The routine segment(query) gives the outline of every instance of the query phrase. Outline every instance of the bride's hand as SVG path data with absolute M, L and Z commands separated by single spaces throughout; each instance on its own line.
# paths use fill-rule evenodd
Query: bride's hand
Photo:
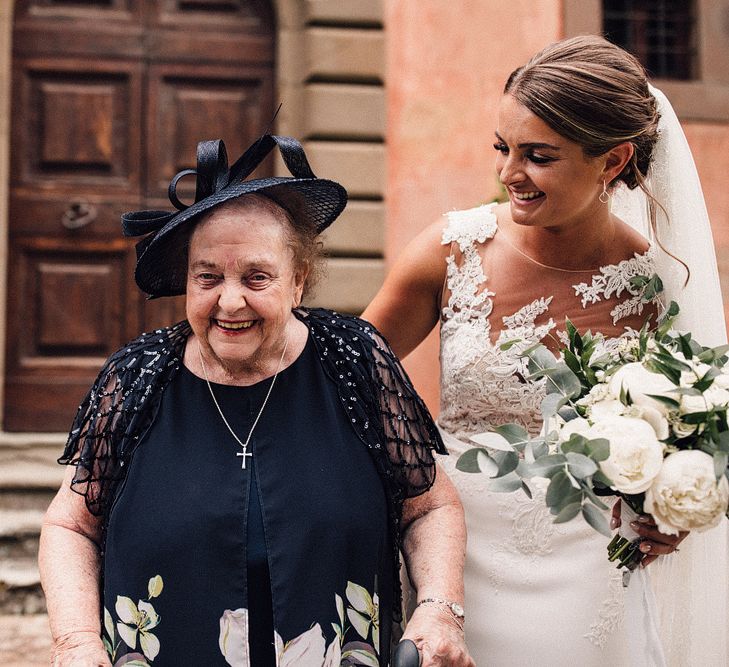
M 414 612 L 408 623 L 402 639 L 411 639 L 416 645 L 421 655 L 421 667 L 475 667 L 475 663 L 470 656 L 466 647 L 463 630 L 454 618 L 450 618 L 447 612 L 433 605 L 420 605 Z
M 642 538 L 639 548 L 644 555 L 640 563 L 644 568 L 662 555 L 666 555 L 678 551 L 678 545 L 690 534 L 686 531 L 682 531 L 677 535 L 666 535 L 659 531 L 652 517 L 648 514 L 643 514 L 630 524 L 632 529 Z M 612 508 L 611 528 L 616 528 L 620 526 L 621 502 L 619 498 Z

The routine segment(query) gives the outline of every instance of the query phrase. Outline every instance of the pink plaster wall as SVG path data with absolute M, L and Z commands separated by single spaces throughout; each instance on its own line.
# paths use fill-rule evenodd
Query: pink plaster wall
M 385 0 L 388 47 L 387 99 L 388 115 L 387 144 L 388 149 L 386 258 L 391 263 L 406 243 L 447 210 L 469 207 L 491 199 L 497 191 L 492 148 L 498 101 L 507 75 L 543 46 L 562 37 L 562 0 L 513 0 L 509 2 L 489 0 Z M 685 127 L 700 173 L 713 226 L 725 296 L 729 303 L 729 133 L 729 117 L 726 124 L 687 123 Z M 437 335 L 433 335 L 404 362 L 418 389 L 435 413 L 438 407 Z
M 387 104 L 388 109 L 387 218 L 386 253 L 388 261 L 392 261 L 407 242 L 447 210 L 472 206 L 492 198 L 498 189 L 494 169 L 493 134 L 499 97 L 508 74 L 543 46 L 558 38 L 561 31 L 561 0 L 514 0 L 507 2 L 480 0 L 386 0 L 386 24 L 388 43 Z M 414 382 L 432 410 L 438 410 L 437 336 L 433 335 L 407 358 L 406 366 Z
M 729 145 L 729 111 L 726 124 L 692 122 L 683 124 L 697 167 L 706 199 L 709 216 L 711 220 L 724 299 L 725 316 L 729 322 Z

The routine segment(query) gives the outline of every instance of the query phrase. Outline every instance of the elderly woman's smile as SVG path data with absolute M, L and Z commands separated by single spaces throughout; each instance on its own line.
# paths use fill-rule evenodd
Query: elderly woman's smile
M 212 378 L 244 384 L 255 382 L 274 372 L 287 339 L 293 336 L 299 337 L 306 330 L 291 314 L 291 309 L 299 304 L 305 273 L 297 272 L 292 251 L 288 242 L 286 222 L 282 211 L 280 216 L 255 198 L 249 197 L 217 208 L 194 229 L 189 246 L 186 312 L 194 334 L 192 359 L 198 354 L 194 347 L 198 344 Z

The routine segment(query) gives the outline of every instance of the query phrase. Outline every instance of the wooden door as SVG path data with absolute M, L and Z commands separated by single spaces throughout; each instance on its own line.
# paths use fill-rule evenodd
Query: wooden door
M 185 315 L 181 299 L 146 300 L 133 283 L 134 241 L 121 238 L 119 218 L 122 211 L 150 208 L 170 209 L 165 191 L 172 175 L 194 164 L 197 141 L 222 137 L 234 158 L 266 127 L 273 111 L 274 20 L 268 3 L 252 0 L 20 0 L 16 3 L 13 42 L 13 79 L 6 372 L 4 429 L 11 431 L 66 431 L 78 404 L 107 356 L 139 332 L 179 320 Z M 179 189 L 191 202 L 194 183 Z

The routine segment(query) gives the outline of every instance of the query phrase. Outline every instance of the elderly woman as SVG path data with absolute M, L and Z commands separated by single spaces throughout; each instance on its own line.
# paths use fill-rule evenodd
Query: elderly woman
M 200 143 L 197 169 L 179 173 L 170 185 L 170 198 L 180 212 L 148 211 L 124 215 L 125 233 L 146 236 L 138 245 L 137 284 L 152 297 L 185 294 L 187 321 L 137 338 L 110 358 L 78 411 L 61 463 L 73 464 L 48 511 L 41 536 L 40 564 L 54 642 L 54 665 L 388 665 L 393 625 L 401 619 L 398 568 L 401 548 L 419 597 L 409 633 L 428 636 L 424 664 L 473 665 L 462 644 L 462 568 L 465 538 L 461 506 L 447 476 L 437 473 L 431 450 L 442 451 L 442 443 L 428 413 L 384 339 L 366 322 L 329 311 L 300 308 L 301 299 L 318 267 L 318 234 L 335 220 L 347 202 L 342 186 L 313 176 L 300 145 L 292 139 L 265 135 L 228 170 L 223 142 Z M 294 177 L 245 180 L 276 144 Z M 185 208 L 176 195 L 177 181 L 189 172 L 197 174 L 196 202 Z

